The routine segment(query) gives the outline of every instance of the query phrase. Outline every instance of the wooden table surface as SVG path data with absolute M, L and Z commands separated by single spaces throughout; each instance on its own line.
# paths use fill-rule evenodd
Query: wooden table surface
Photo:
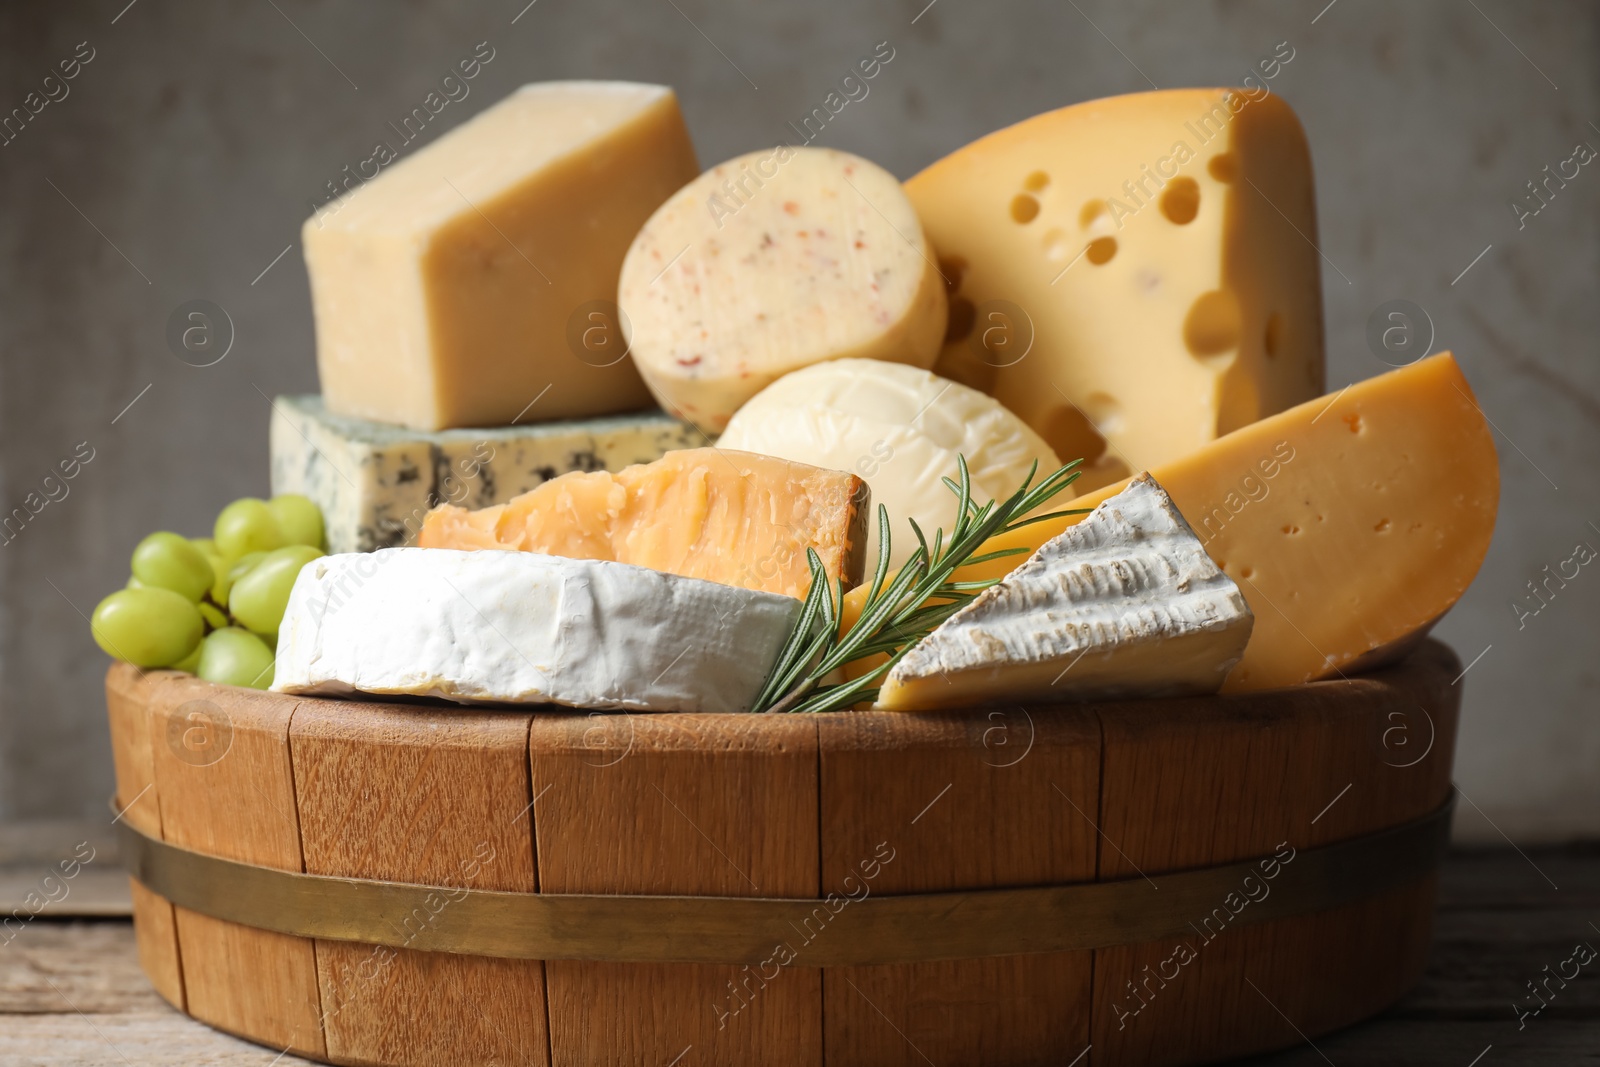
M 1562 849 L 1453 852 L 1442 875 L 1441 903 L 1430 970 L 1420 985 L 1393 1009 L 1372 1021 L 1274 1055 L 1248 1061 L 1255 1067 L 1442 1065 L 1449 1067 L 1600 1064 L 1600 958 L 1564 984 L 1551 977 L 1582 943 L 1600 948 L 1600 845 Z M 110 845 L 99 836 L 95 858 L 76 875 L 67 894 L 30 921 L 0 934 L 0 1066 L 81 1065 L 88 1067 L 141 1067 L 160 1064 L 287 1065 L 308 1062 L 231 1038 L 179 1015 L 157 997 L 138 970 L 131 926 L 125 919 L 81 917 L 115 915 L 125 905 L 125 882 L 106 858 Z M 0 838 L 0 909 L 5 915 L 49 870 L 21 856 L 56 850 L 69 857 L 79 836 L 72 827 L 53 826 Z M 1529 983 L 1546 983 L 1548 1006 L 1520 1021 L 1516 1010 L 1539 1005 L 1529 994 Z M 939 1067 L 937 1051 L 926 1050 Z

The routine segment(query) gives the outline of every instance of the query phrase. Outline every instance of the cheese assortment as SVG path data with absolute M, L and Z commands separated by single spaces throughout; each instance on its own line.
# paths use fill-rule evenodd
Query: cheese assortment
M 1302 129 L 1290 108 L 1276 95 L 1251 96 L 1240 90 L 1182 89 L 1114 97 L 1062 108 L 998 131 L 940 160 L 905 184 L 953 287 L 950 331 L 937 372 L 990 392 L 1042 435 L 1060 456 L 1086 459 L 1085 485 L 1102 484 L 1177 459 L 1223 434 L 1322 394 L 1324 367 L 1319 261 L 1310 158 Z
M 270 425 L 271 483 L 273 494 L 300 494 L 317 503 L 326 519 L 326 540 L 330 553 L 365 551 L 414 544 L 429 510 L 443 502 L 473 509 L 503 503 L 566 473 L 611 470 L 653 461 L 670 451 L 702 445 L 706 439 L 685 424 L 659 411 L 550 422 L 538 421 L 506 426 L 426 432 L 331 413 L 318 396 L 276 398 Z
M 888 672 L 876 704 L 882 708 L 920 710 L 998 703 L 1214 694 L 1243 653 L 1254 619 L 1236 584 L 1220 571 L 1160 486 L 1146 473 L 1095 508 L 1087 518 L 1045 542 L 1027 561 L 933 630 Z
M 582 81 L 529 84 L 307 219 L 302 235 L 315 312 L 318 365 L 324 400 L 333 412 L 426 430 L 509 424 L 537 400 L 539 420 L 586 417 L 645 408 L 650 398 L 632 364 L 597 345 L 574 343 L 590 329 L 615 329 L 603 311 L 613 301 L 622 258 L 641 223 L 699 169 L 673 92 L 663 86 Z
M 742 156 L 712 169 L 674 194 L 639 231 L 623 264 L 618 297 L 634 360 L 663 407 L 711 433 L 721 433 L 737 408 L 780 375 L 826 360 L 852 357 L 898 361 L 926 368 L 934 362 L 946 324 L 946 290 L 912 206 L 892 175 L 858 157 L 829 149 L 784 147 Z
M 1290 686 L 1371 669 L 1405 654 L 1464 593 L 1486 554 L 1499 500 L 1492 434 L 1454 358 L 1441 353 L 1324 397 L 1319 269 L 1309 153 L 1298 120 L 1276 95 L 1213 88 L 1132 94 L 1044 113 L 959 149 L 901 185 L 872 162 L 838 151 L 780 144 L 701 173 L 670 89 L 625 83 L 565 82 L 528 86 L 319 212 L 305 227 L 323 394 L 274 404 L 271 501 L 236 500 L 207 539 L 156 533 L 136 550 L 130 587 L 103 600 L 91 623 L 96 640 L 118 659 L 284 692 L 656 712 L 924 711 L 1216 693 Z
M 732 713 L 747 711 L 801 608 L 793 597 L 748 590 L 610 561 L 580 560 L 532 553 L 476 552 L 399 548 L 325 557 L 303 568 L 290 597 L 288 623 L 280 637 L 274 690 L 296 693 L 432 696 L 463 703 L 549 703 L 575 707 L 637 711 Z
M 928 531 L 950 527 L 955 518 L 955 499 L 940 480 L 955 472 L 957 455 L 965 457 L 980 503 L 1011 491 L 1036 463 L 1047 471 L 1060 465 L 1055 453 L 1033 430 L 997 402 L 982 393 L 915 367 L 883 361 L 848 359 L 819 364 L 781 377 L 740 408 L 720 440 L 721 446 L 823 465 L 860 475 L 872 489 L 872 500 L 885 506 L 893 529 L 904 531 L 909 518 Z M 889 559 L 892 566 L 901 566 L 910 552 L 911 540 L 903 537 Z M 868 558 L 877 557 L 878 535 L 875 523 L 869 531 Z

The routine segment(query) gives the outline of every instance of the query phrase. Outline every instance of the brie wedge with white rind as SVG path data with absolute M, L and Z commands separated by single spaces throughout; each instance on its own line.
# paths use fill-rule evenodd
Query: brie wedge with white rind
M 461 703 L 548 703 L 584 708 L 660 712 L 740 713 L 749 711 L 802 606 L 795 598 L 687 578 L 627 564 L 516 552 L 399 548 L 322 557 L 304 566 L 294 585 L 280 631 L 274 690 L 295 693 L 433 696 Z
M 891 710 L 924 710 L 1019 701 L 1074 701 L 1215 693 L 1246 647 L 1254 617 L 1238 587 L 1215 565 L 1164 490 L 1144 473 L 1081 522 L 1048 541 L 1021 566 L 948 619 L 912 649 L 886 677 L 876 707 Z

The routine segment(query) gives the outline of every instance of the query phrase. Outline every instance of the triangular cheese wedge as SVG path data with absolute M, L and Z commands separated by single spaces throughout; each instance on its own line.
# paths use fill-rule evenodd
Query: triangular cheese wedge
M 1085 520 L 1046 542 L 1025 563 L 964 607 L 920 642 L 891 671 L 880 690 L 878 707 L 890 710 L 926 710 L 1019 701 L 1065 701 L 1215 693 L 1245 650 L 1254 617 L 1235 583 L 1216 566 L 1164 490 L 1146 472 L 1096 508 Z

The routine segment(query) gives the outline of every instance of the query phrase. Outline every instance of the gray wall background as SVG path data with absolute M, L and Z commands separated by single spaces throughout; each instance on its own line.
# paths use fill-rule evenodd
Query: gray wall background
M 496 51 L 466 100 L 447 106 L 426 141 L 527 81 L 587 76 L 666 82 L 678 89 L 703 165 L 779 140 L 876 41 L 891 41 L 896 59 L 827 129 L 820 142 L 866 155 L 903 177 L 979 134 L 1062 104 L 1149 87 L 1238 83 L 1256 59 L 1288 40 L 1296 56 L 1271 85 L 1300 111 L 1317 165 L 1331 389 L 1385 370 L 1364 340 L 1368 314 L 1395 297 L 1423 305 L 1436 327 L 1435 349 L 1455 349 L 1499 434 L 1503 494 L 1498 535 L 1477 584 L 1438 630 L 1472 665 L 1456 772 L 1467 798 L 1457 833 L 1468 840 L 1533 842 L 1600 833 L 1600 568 L 1587 568 L 1521 630 L 1512 603 L 1544 566 L 1568 558 L 1580 540 L 1600 549 L 1599 161 L 1590 165 L 1520 231 L 1507 200 L 1582 140 L 1600 149 L 1596 5 L 1575 2 L 1312 0 L 1196 3 L 926 0 L 727 3 L 716 0 L 409 2 L 102 0 L 0 9 L 0 110 L 8 111 L 85 40 L 95 57 L 0 155 L 0 510 L 9 511 L 82 441 L 95 458 L 0 554 L 0 819 L 98 814 L 112 786 L 100 684 L 105 664 L 81 615 L 125 579 L 130 547 L 155 527 L 202 533 L 223 502 L 267 490 L 267 395 L 316 389 L 307 283 L 297 237 L 310 200 L 483 40 Z M 163 340 L 169 313 L 194 297 L 222 304 L 237 329 L 231 353 L 202 370 L 176 360 Z

